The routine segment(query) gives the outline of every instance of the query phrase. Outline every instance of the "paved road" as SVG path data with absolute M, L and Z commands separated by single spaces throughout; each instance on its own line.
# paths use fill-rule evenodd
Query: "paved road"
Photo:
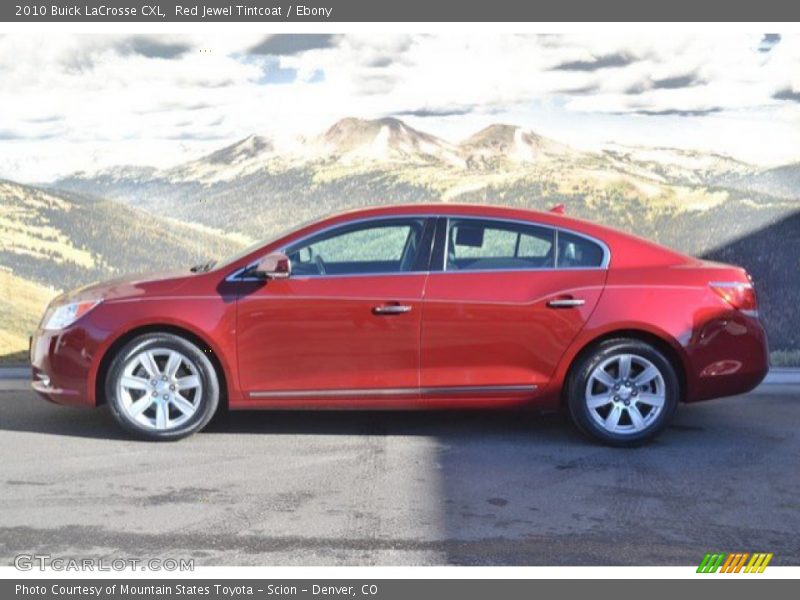
M 774 564 L 800 564 L 800 386 L 769 385 L 748 396 L 682 407 L 672 427 L 655 443 L 636 450 L 612 449 L 589 444 L 560 418 L 503 413 L 232 413 L 214 421 L 208 431 L 179 443 L 159 444 L 131 441 L 120 435 L 108 412 L 56 407 L 36 398 L 22 381 L 0 381 L 0 564 L 9 564 L 16 554 L 36 552 L 63 557 L 194 557 L 197 564 L 524 564 L 696 564 L 707 550 L 775 552 Z

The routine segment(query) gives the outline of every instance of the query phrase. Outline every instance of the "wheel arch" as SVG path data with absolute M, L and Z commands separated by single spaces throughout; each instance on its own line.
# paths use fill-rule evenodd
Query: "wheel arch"
M 104 352 L 98 366 L 94 382 L 95 405 L 99 406 L 106 403 L 104 390 L 106 377 L 112 361 L 117 352 L 127 343 L 138 336 L 150 333 L 168 333 L 181 337 L 194 344 L 206 353 L 219 379 L 220 399 L 220 407 L 227 409 L 229 393 L 229 376 L 216 352 L 208 341 L 196 333 L 186 328 L 171 324 L 161 323 L 159 324 L 149 324 L 136 327 L 125 332 L 117 337 Z
M 560 401 L 563 406 L 567 401 L 566 388 L 566 383 L 576 367 L 585 356 L 605 341 L 620 338 L 633 339 L 650 344 L 662 352 L 675 370 L 678 377 L 680 388 L 680 401 L 685 402 L 688 392 L 687 366 L 685 358 L 677 347 L 677 342 L 672 343 L 663 337 L 647 330 L 634 328 L 622 328 L 605 332 L 585 342 L 571 359 L 564 373 L 563 382 L 561 388 Z

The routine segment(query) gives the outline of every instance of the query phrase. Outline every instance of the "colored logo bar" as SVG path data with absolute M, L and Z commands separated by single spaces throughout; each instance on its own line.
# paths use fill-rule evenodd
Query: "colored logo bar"
M 763 573 L 773 556 L 773 553 L 707 553 L 704 557 L 697 569 L 696 573 L 737 573 L 741 572 L 746 573 Z

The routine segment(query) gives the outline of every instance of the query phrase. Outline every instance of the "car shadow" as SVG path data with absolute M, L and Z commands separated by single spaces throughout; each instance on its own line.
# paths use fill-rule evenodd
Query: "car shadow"
M 477 436 L 530 437 L 554 438 L 567 443 L 571 440 L 577 443 L 583 442 L 560 414 L 544 414 L 528 411 L 360 411 L 316 411 L 296 410 L 265 411 L 261 410 L 245 411 L 220 410 L 205 429 L 195 436 L 214 436 L 224 434 L 305 434 L 313 435 L 424 436 L 473 439 Z M 113 440 L 129 440 L 133 439 L 120 429 L 107 407 L 92 409 L 55 405 L 36 397 L 31 391 L 0 390 L 0 431 L 14 431 L 66 436 Z
M 2 389 L 0 393 L 0 431 L 15 432 L 25 432 L 63 436 L 78 437 L 109 440 L 123 440 L 128 438 L 114 421 L 109 411 L 105 408 L 95 410 L 77 407 L 61 406 L 48 402 L 28 390 Z
M 380 411 L 353 410 L 343 411 L 224 411 L 217 415 L 200 435 L 209 435 L 234 433 L 334 435 L 417 436 L 452 437 L 482 435 L 556 435 L 560 437 L 569 437 L 569 426 L 561 416 L 556 414 L 544 414 L 528 411 Z

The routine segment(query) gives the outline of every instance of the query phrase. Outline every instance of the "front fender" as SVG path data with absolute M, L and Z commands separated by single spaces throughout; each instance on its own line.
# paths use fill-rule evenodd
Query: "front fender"
M 144 298 L 107 302 L 97 309 L 98 314 L 93 316 L 90 332 L 97 340 L 91 363 L 87 393 L 90 404 L 97 405 L 98 378 L 111 358 L 109 351 L 113 351 L 138 334 L 156 331 L 167 331 L 179 334 L 183 332 L 200 341 L 212 352 L 223 370 L 229 400 L 238 400 L 240 394 L 236 367 L 235 318 L 235 302 L 221 304 L 218 297 L 192 298 L 192 308 L 187 310 L 185 300 L 179 303 L 166 298 Z

